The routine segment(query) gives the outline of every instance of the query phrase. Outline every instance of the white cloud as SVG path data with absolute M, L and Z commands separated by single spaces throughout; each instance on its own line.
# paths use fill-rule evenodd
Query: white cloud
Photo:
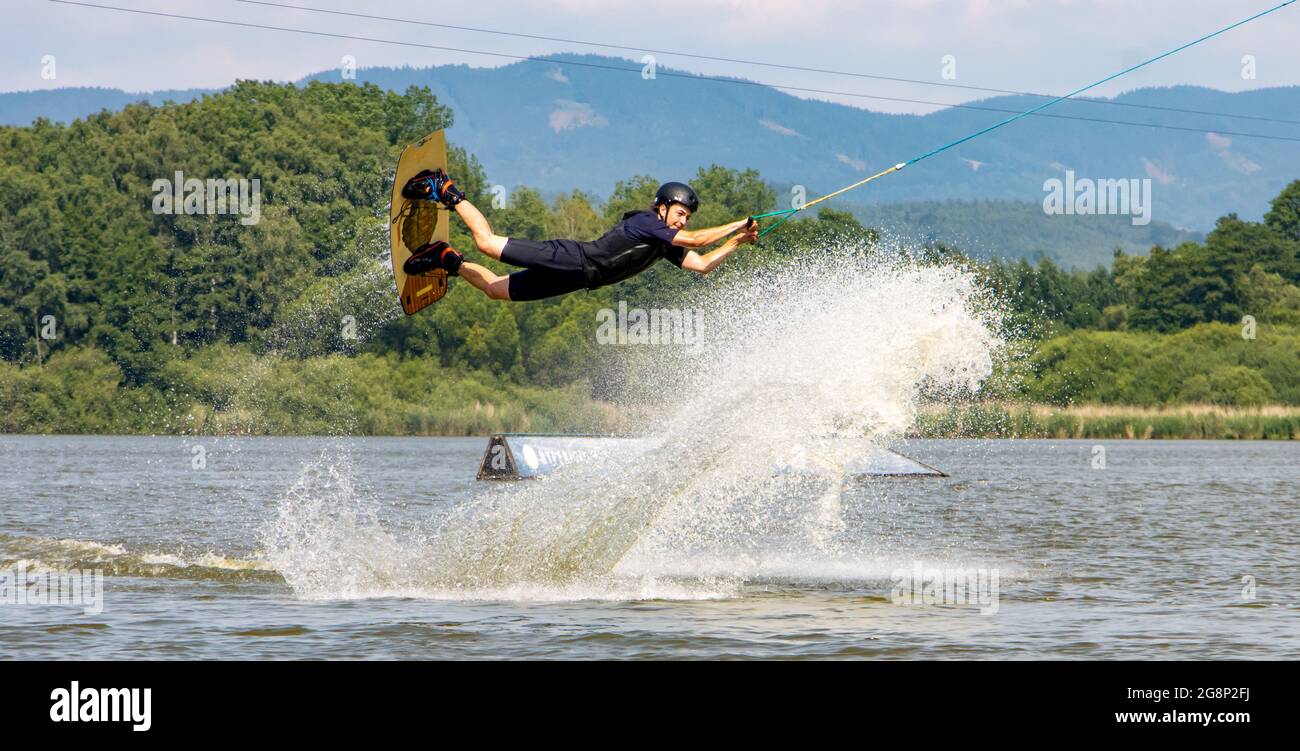
M 1144 157 L 1142 161 L 1145 169 L 1146 175 L 1161 185 L 1169 185 L 1177 182 L 1177 177 L 1168 169 Z
M 794 130 L 768 119 L 762 119 L 758 121 L 760 125 L 781 135 L 788 136 L 800 136 L 801 134 Z
M 837 153 L 836 158 L 839 162 L 847 165 L 858 171 L 864 171 L 867 165 L 865 161 L 852 158 L 842 153 Z
M 1242 155 L 1227 150 L 1219 152 L 1219 156 L 1229 168 L 1242 174 L 1250 175 L 1260 171 L 1263 167 Z
M 1233 143 L 1232 139 L 1213 133 L 1206 133 L 1206 139 L 1210 146 L 1214 149 L 1221 160 L 1231 169 L 1245 175 L 1251 175 L 1261 170 L 1262 166 L 1252 161 L 1243 155 L 1233 152 L 1229 148 Z
M 1229 148 L 1233 143 L 1231 139 L 1215 133 L 1206 133 L 1206 139 L 1211 147 L 1217 150 L 1221 150 Z
M 605 127 L 609 124 L 607 118 L 597 113 L 590 104 L 561 99 L 556 99 L 555 104 L 557 108 L 550 113 L 548 125 L 557 133 L 567 130 L 589 127 Z

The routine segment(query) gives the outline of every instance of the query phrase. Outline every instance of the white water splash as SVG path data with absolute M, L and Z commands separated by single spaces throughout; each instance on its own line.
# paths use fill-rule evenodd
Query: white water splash
M 698 347 L 653 349 L 628 371 L 641 387 L 629 389 L 641 400 L 654 400 L 662 417 L 644 431 L 655 439 L 645 453 L 571 465 L 541 481 L 485 488 L 428 530 L 399 536 L 386 531 L 347 482 L 346 473 L 312 470 L 286 498 L 266 537 L 268 557 L 302 597 L 407 595 L 476 599 L 690 598 L 734 596 L 746 582 L 786 573 L 793 576 L 880 577 L 893 566 L 887 553 L 845 525 L 844 457 L 827 448 L 827 436 L 855 436 L 887 443 L 912 424 L 921 398 L 971 392 L 991 373 L 992 357 L 1002 343 L 996 335 L 996 314 L 966 269 L 872 261 L 864 255 L 844 252 L 712 288 L 699 302 L 710 326 Z M 858 503 L 882 491 L 869 487 L 854 491 Z M 803 471 L 773 476 L 771 468 L 781 464 Z
M 275 580 L 276 573 L 271 563 L 253 558 L 239 558 L 212 551 L 197 553 L 166 552 L 73 538 L 45 538 L 0 534 L 0 571 L 11 568 L 22 568 L 32 572 L 55 572 L 73 570 L 98 571 L 106 575 L 225 580 L 256 579 Z

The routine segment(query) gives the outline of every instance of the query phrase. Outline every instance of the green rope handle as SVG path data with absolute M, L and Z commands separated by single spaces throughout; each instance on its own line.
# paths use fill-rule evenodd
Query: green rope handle
M 801 209 L 796 208 L 774 211 L 765 213 L 752 215 L 752 219 L 760 219 L 773 216 L 795 213 Z
M 760 231 L 758 236 L 761 237 L 767 234 L 788 220 L 797 212 L 801 210 L 800 208 L 793 208 L 791 209 L 781 210 L 752 215 L 750 218 L 756 221 L 767 217 L 780 216 L 779 220 Z
M 758 236 L 761 237 L 767 234 L 787 221 L 793 216 L 793 212 L 782 212 L 785 214 L 779 220 L 760 231 Z

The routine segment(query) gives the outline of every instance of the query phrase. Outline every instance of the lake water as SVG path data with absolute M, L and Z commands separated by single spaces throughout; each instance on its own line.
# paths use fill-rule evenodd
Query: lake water
M 474 480 L 485 438 L 231 438 L 0 436 L 0 575 L 8 576 L 10 601 L 0 598 L 0 657 L 9 659 L 844 658 L 939 659 L 1295 659 L 1300 653 L 1299 445 L 1277 442 L 1007 441 L 912 441 L 897 448 L 950 474 L 946 479 L 779 480 L 764 479 L 699 496 L 620 484 L 588 466 L 579 479 L 487 484 Z M 21 603 L 15 583 L 73 569 L 103 571 L 101 605 Z M 941 585 L 954 578 L 966 584 L 965 601 Z

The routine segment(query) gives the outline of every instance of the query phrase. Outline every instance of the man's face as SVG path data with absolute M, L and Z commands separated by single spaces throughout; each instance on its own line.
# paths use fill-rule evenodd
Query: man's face
M 691 216 L 691 210 L 680 204 L 675 203 L 670 205 L 665 209 L 661 207 L 660 212 L 666 224 L 671 228 L 679 230 L 685 227 Z

